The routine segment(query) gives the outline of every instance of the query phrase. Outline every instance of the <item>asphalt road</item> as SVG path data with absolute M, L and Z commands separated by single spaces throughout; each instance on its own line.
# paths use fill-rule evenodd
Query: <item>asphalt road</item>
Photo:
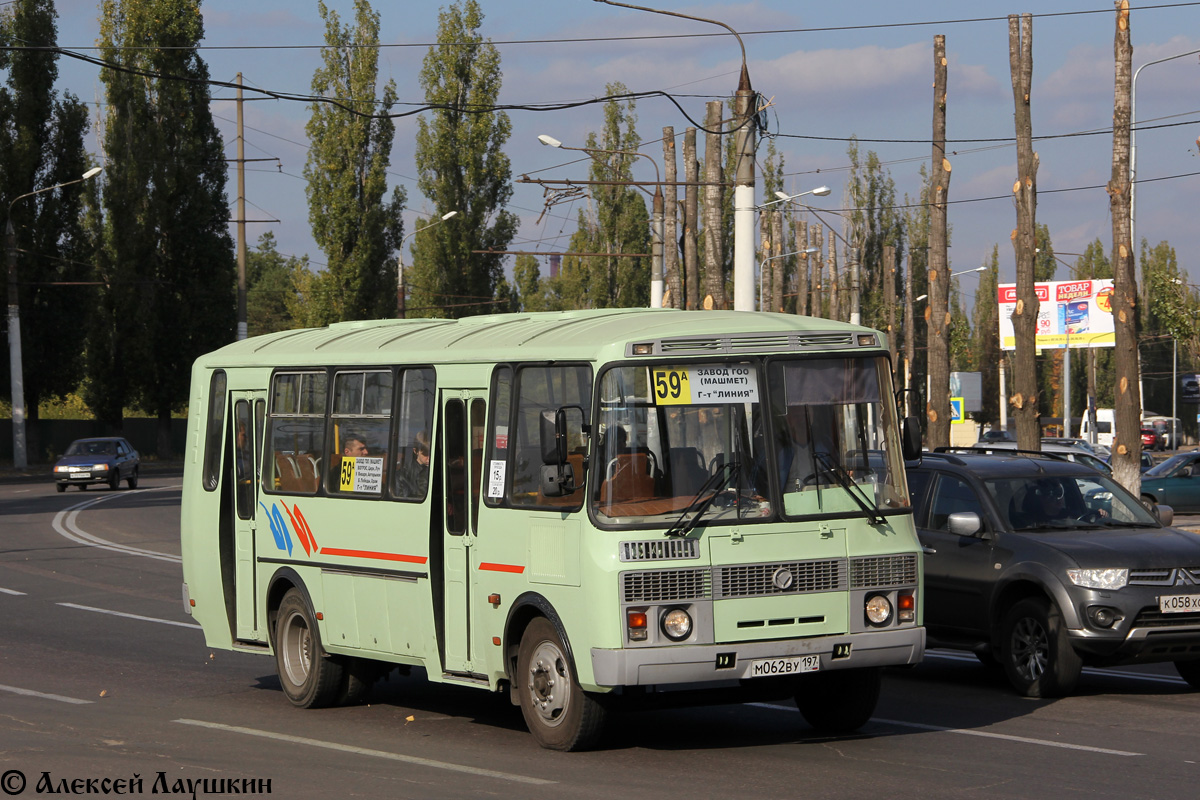
M 473 690 L 428 684 L 419 673 L 380 684 L 369 706 L 303 711 L 283 699 L 270 658 L 210 650 L 180 604 L 178 477 L 144 476 L 139 490 L 56 493 L 46 481 L 0 484 L 0 796 L 34 796 L 39 786 L 61 794 L 108 793 L 206 795 L 234 780 L 242 793 L 285 797 L 514 798 L 745 798 L 982 797 L 1193 798 L 1200 779 L 1200 692 L 1192 692 L 1168 666 L 1086 671 L 1078 695 L 1055 701 L 1031 701 L 1011 694 L 1001 676 L 961 654 L 935 651 L 917 668 L 888 672 L 877 714 L 858 736 L 839 738 L 816 736 L 792 706 L 744 705 L 628 714 L 616 718 L 600 751 L 565 755 L 537 748 L 508 699 Z

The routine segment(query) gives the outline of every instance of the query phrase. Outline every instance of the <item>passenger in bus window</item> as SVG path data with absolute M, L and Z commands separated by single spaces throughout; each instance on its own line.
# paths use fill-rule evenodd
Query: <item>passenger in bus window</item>
M 349 435 L 344 438 L 343 456 L 348 457 L 365 457 L 369 455 L 368 447 L 363 439 L 354 435 Z
M 420 498 L 424 496 L 428 484 L 430 457 L 430 446 L 428 433 L 420 431 L 416 435 L 409 457 L 405 459 L 397 477 L 397 492 L 401 497 Z

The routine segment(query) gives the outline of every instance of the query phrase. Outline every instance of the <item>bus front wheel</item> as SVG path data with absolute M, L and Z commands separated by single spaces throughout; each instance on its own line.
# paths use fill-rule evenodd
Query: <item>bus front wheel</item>
M 583 691 L 573 673 L 572 666 L 555 627 L 544 617 L 533 619 L 521 638 L 516 679 L 522 713 L 530 732 L 541 746 L 549 749 L 565 751 L 583 750 L 593 746 L 598 739 L 604 723 L 605 711 L 598 703 Z
M 802 676 L 798 683 L 796 697 L 797 707 L 806 721 L 820 733 L 842 735 L 855 732 L 869 721 L 877 705 L 881 686 L 881 669 L 876 667 L 819 672 Z
M 276 617 L 275 650 L 278 674 L 283 691 L 291 703 L 302 708 L 317 708 L 332 705 L 337 701 L 344 682 L 343 667 L 340 662 L 328 656 L 321 645 L 319 632 L 305 598 L 299 590 L 292 588 L 283 596 Z

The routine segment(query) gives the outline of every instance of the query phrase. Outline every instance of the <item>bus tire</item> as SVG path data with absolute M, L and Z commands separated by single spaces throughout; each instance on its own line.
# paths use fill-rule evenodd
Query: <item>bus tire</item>
M 590 749 L 600 737 L 606 712 L 595 700 L 582 690 L 574 674 L 564 646 L 554 626 L 545 617 L 537 617 L 531 621 L 522 636 L 519 650 L 516 682 L 522 713 L 528 728 L 539 745 L 548 749 L 570 751 Z
M 276 615 L 275 651 L 278 675 L 284 694 L 292 704 L 302 708 L 318 708 L 332 705 L 339 699 L 344 679 L 344 669 L 341 662 L 328 656 L 321 645 L 319 631 L 303 594 L 297 588 L 290 588 L 283 597 Z
M 797 686 L 796 699 L 797 707 L 808 724 L 821 733 L 837 735 L 851 734 L 868 722 L 875 710 L 880 693 L 882 669 L 875 667 L 821 672 L 801 677 Z

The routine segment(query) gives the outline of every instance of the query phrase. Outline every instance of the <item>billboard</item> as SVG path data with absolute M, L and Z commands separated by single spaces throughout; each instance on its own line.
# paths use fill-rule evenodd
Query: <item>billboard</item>
M 1114 347 L 1115 337 L 1112 311 L 1113 279 L 1088 279 L 1071 281 L 1039 282 L 1034 285 L 1039 302 L 1035 342 L 1037 349 Z M 998 288 L 999 318 L 999 332 L 1001 349 L 1015 350 L 1015 337 L 1011 318 L 1016 306 L 1016 284 L 1000 284 Z

